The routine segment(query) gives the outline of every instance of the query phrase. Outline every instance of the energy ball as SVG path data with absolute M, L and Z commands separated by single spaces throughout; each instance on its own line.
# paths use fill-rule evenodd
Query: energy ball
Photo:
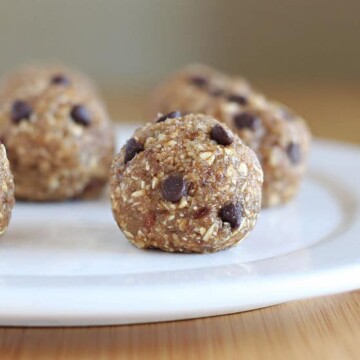
M 14 192 L 14 185 L 13 176 L 10 169 L 9 162 L 7 158 L 6 150 L 3 144 L 0 144 L 0 235 L 2 235 L 6 230 L 10 221 L 12 209 L 14 205 L 15 201 Z
M 158 118 L 155 124 L 150 123 L 137 130 L 132 137 L 115 157 L 112 164 L 110 180 L 112 209 L 116 221 L 130 242 L 140 248 L 155 248 L 170 252 L 191 252 L 200 253 L 213 252 L 231 247 L 244 238 L 254 228 L 261 205 L 261 190 L 263 179 L 262 170 L 254 152 L 232 133 L 230 129 L 210 116 L 190 114 L 182 117 L 180 113 Z
M 1 134 L 3 142 L 6 146 L 16 185 L 16 197 L 20 199 L 39 201 L 58 201 L 74 198 L 91 198 L 99 195 L 107 181 L 114 147 L 113 131 L 109 117 L 101 101 L 91 92 L 82 87 L 70 86 L 60 86 L 56 83 L 50 83 L 40 92 L 21 97 L 9 98 L 1 104 L 0 112 Z M 20 88 L 17 94 L 22 93 Z
M 306 171 L 307 160 L 311 140 L 311 136 L 305 121 L 283 105 L 270 101 L 247 84 L 245 80 L 237 78 L 233 78 L 203 66 L 191 66 L 180 72 L 163 84 L 154 94 L 151 104 L 151 113 L 166 113 L 171 109 L 176 109 L 182 112 L 200 112 L 212 116 L 225 123 L 241 138 L 243 142 L 255 151 L 261 163 L 264 173 L 264 181 L 262 201 L 263 208 L 283 204 L 289 201 L 297 194 L 302 178 Z M 216 96 L 213 95 L 216 88 Z

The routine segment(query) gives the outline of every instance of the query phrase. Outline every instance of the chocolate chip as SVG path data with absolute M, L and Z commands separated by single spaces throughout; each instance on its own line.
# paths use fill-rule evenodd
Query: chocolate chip
M 239 129 L 243 129 L 247 128 L 252 130 L 256 130 L 260 125 L 260 119 L 253 115 L 249 113 L 245 112 L 241 113 L 234 116 L 234 122 L 237 128 Z
M 65 75 L 61 74 L 55 74 L 51 79 L 51 83 L 57 85 L 68 85 L 70 82 L 68 78 Z
M 203 207 L 197 210 L 193 213 L 193 218 L 195 219 L 199 219 L 209 214 L 210 213 L 210 209 L 206 207 Z
M 190 80 L 191 83 L 196 86 L 200 88 L 203 88 L 207 86 L 208 82 L 208 81 L 205 77 L 199 76 L 193 76 Z
M 242 213 L 241 207 L 240 204 L 235 204 L 231 203 L 229 204 L 224 206 L 220 211 L 220 217 L 224 223 L 225 222 L 230 223 L 231 228 L 234 229 L 239 227 L 241 223 Z
M 136 154 L 143 151 L 144 149 L 143 145 L 135 139 L 133 138 L 132 138 L 128 140 L 125 146 L 125 152 L 124 163 L 126 163 L 134 158 Z
M 301 150 L 300 145 L 299 145 L 292 142 L 290 143 L 289 143 L 286 149 L 287 154 L 291 162 L 295 165 L 299 164 L 301 160 Z
M 182 196 L 186 195 L 186 183 L 184 179 L 181 175 L 170 175 L 163 181 L 162 186 L 162 195 L 165 200 L 173 202 L 176 202 L 180 200 Z
M 18 100 L 13 103 L 11 111 L 11 120 L 15 123 L 19 123 L 23 120 L 29 120 L 32 113 L 32 109 L 30 105 L 24 101 Z
M 211 139 L 215 140 L 218 144 L 226 146 L 226 145 L 230 145 L 233 141 L 232 137 L 228 134 L 228 133 L 222 126 L 217 124 L 212 128 L 210 136 L 211 136 Z
M 81 105 L 75 105 L 72 109 L 70 115 L 74 121 L 76 123 L 85 126 L 89 126 L 91 122 L 91 118 L 90 114 L 85 106 Z
M 240 105 L 246 105 L 248 101 L 247 102 L 247 98 L 241 95 L 229 95 L 227 98 L 228 101 L 230 102 L 234 102 L 239 104 Z
M 163 122 L 168 119 L 173 118 L 181 117 L 182 116 L 181 112 L 177 111 L 172 111 L 174 112 L 171 112 L 165 115 L 163 115 L 159 118 L 157 119 L 156 123 Z

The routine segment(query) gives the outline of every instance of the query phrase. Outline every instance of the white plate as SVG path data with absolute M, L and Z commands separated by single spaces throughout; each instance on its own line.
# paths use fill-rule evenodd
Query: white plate
M 182 319 L 229 313 L 258 308 L 291 300 L 345 291 L 360 288 L 360 192 L 359 188 L 360 168 L 360 148 L 353 146 L 318 140 L 313 147 L 309 173 L 296 200 L 287 206 L 263 211 L 256 227 L 247 240 L 232 249 L 209 255 L 169 254 L 157 251 L 141 251 L 129 244 L 115 224 L 107 199 L 91 202 L 72 202 L 56 204 L 38 204 L 16 203 L 10 229 L 0 240 L 0 325 L 39 326 L 120 324 Z M 132 134 L 132 127 L 121 127 L 119 139 L 121 144 Z

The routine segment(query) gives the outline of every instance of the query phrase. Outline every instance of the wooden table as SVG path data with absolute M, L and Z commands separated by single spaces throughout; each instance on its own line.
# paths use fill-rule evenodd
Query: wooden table
M 32 359 L 36 360 L 45 359 L 128 359 L 187 359 L 247 359 L 360 359 L 360 291 L 345 294 L 289 303 L 244 313 L 201 319 L 155 324 L 109 327 L 87 328 L 36 329 L 16 328 L 0 328 L 0 359 Z M 313 83 L 269 84 L 262 84 L 262 89 L 295 109 L 307 118 L 314 134 L 319 136 L 360 143 L 360 88 L 350 84 Z M 138 122 L 143 118 L 142 101 L 144 94 L 140 91 L 132 91 L 127 93 L 110 91 L 107 96 L 109 107 L 114 118 Z

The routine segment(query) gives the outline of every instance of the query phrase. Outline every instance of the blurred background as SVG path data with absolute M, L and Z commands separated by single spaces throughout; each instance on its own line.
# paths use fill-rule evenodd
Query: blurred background
M 279 0 L 275 1 L 259 0 L 228 1 L 208 0 L 123 0 L 79 0 L 47 1 L 43 0 L 0 1 L 0 74 L 4 73 L 22 64 L 44 61 L 60 61 L 78 68 L 92 76 L 102 89 L 113 117 L 123 121 L 144 121 L 143 106 L 152 87 L 172 72 L 192 62 L 203 62 L 230 73 L 242 74 L 270 97 L 278 99 L 291 107 L 308 119 L 313 132 L 317 135 L 356 142 L 360 143 L 360 45 L 360 1 L 317 0 L 313 1 Z

